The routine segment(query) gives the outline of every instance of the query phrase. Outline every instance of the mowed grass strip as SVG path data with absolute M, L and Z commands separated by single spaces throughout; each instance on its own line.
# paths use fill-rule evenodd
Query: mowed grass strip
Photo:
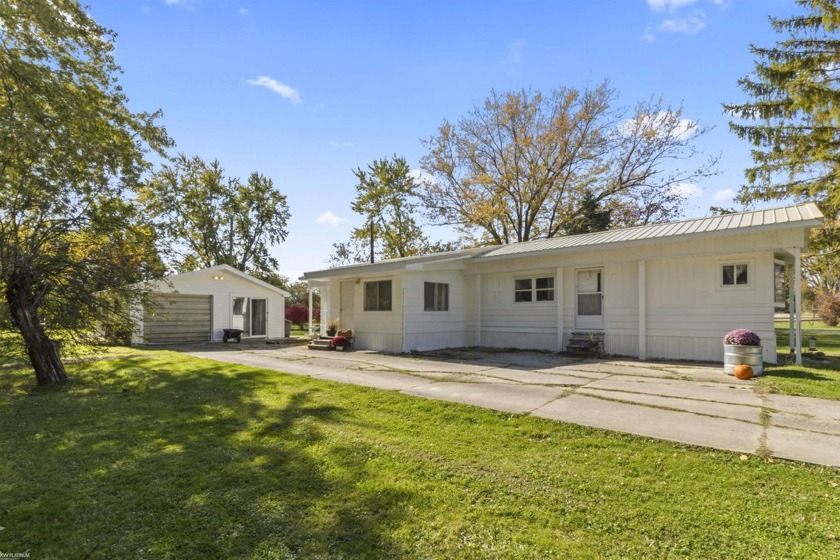
M 0 377 L 0 552 L 30 551 L 32 558 L 651 558 L 678 557 L 727 558 L 830 558 L 840 556 L 840 473 L 838 469 L 711 451 L 532 418 L 186 357 L 175 353 L 139 351 L 138 355 L 70 366 L 73 382 L 61 387 L 37 388 L 29 372 L 15 370 Z
M 810 337 L 815 336 L 817 350 L 825 354 L 825 360 L 805 359 L 802 366 L 786 365 L 771 366 L 765 369 L 766 375 L 757 381 L 758 385 L 773 393 L 840 400 L 840 328 L 828 326 L 818 321 L 807 320 L 802 322 L 802 339 L 803 350 L 807 352 Z M 777 347 L 779 354 L 785 354 L 790 345 L 789 328 L 788 321 L 776 321 Z

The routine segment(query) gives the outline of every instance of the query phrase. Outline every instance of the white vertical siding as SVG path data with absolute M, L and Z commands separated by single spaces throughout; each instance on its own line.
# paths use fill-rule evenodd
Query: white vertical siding
M 212 341 L 222 341 L 222 329 L 231 328 L 232 308 L 233 297 L 267 298 L 267 338 L 282 338 L 285 333 L 285 299 L 282 295 L 242 278 L 218 271 L 200 271 L 186 276 L 172 276 L 168 284 L 161 284 L 158 291 L 162 293 L 174 292 L 196 295 L 211 295 L 213 301 L 212 324 Z M 214 276 L 222 276 L 222 280 L 214 280 Z
M 405 273 L 404 278 L 405 300 L 405 339 L 402 351 L 406 352 L 465 346 L 467 342 L 466 332 L 467 310 L 473 308 L 467 303 L 473 299 L 472 292 L 467 290 L 467 284 L 460 270 L 452 271 L 428 271 Z M 448 311 L 424 311 L 424 284 L 427 282 L 448 284 L 449 306 Z
M 403 335 L 402 326 L 402 293 L 403 283 L 401 274 L 391 274 L 392 275 L 372 276 L 361 279 L 354 292 L 353 312 L 354 316 L 354 340 L 355 348 L 362 350 L 373 350 L 387 352 L 401 352 Z M 392 283 L 392 309 L 388 311 L 365 311 L 364 302 L 365 282 L 381 281 L 389 279 Z M 337 318 L 340 307 L 340 279 L 335 279 L 330 282 L 328 298 L 332 315 L 322 315 L 322 324 L 331 319 Z

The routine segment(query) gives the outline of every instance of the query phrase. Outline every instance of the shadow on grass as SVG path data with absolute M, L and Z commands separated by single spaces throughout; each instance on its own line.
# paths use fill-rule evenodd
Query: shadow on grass
M 78 365 L 69 384 L 57 387 L 36 387 L 0 398 L 0 501 L 6 509 L 1 514 L 0 550 L 29 550 L 34 556 L 219 558 L 241 556 L 290 557 L 397 557 L 402 552 L 389 536 L 389 528 L 401 522 L 409 495 L 397 488 L 365 486 L 365 464 L 373 450 L 325 434 L 352 417 L 352 411 L 327 404 L 307 380 L 225 364 L 185 359 L 169 354 L 160 359 L 138 358 Z M 9 380 L 1 379 L 0 396 Z
M 821 381 L 836 381 L 836 380 L 819 372 L 819 370 L 811 369 L 778 368 L 766 369 L 763 376 L 768 379 L 778 378 L 796 380 Z

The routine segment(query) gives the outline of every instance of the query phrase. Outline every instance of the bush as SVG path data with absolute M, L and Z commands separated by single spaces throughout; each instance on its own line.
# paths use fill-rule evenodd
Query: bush
M 840 294 L 832 293 L 819 296 L 817 300 L 817 314 L 821 321 L 830 326 L 837 326 L 840 321 Z
M 308 322 L 309 316 L 308 308 L 306 306 L 298 304 L 294 304 L 287 307 L 285 311 L 285 316 L 286 320 L 290 321 L 294 324 L 300 326 Z

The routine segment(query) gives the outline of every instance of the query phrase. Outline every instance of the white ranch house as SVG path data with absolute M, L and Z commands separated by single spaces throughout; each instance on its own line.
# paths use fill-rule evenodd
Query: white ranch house
M 289 297 L 289 293 L 228 265 L 219 265 L 210 268 L 169 276 L 155 286 L 157 308 L 138 311 L 135 318 L 136 327 L 132 343 L 166 344 L 223 341 L 223 329 L 238 329 L 243 331 L 242 338 L 283 338 L 285 333 L 285 298 Z
M 608 354 L 652 358 L 723 361 L 722 337 L 730 330 L 743 327 L 756 331 L 763 340 L 764 361 L 775 364 L 777 357 L 773 312 L 785 306 L 785 282 L 791 295 L 791 345 L 801 362 L 801 256 L 807 245 L 809 229 L 820 225 L 823 218 L 815 204 L 808 204 L 526 242 L 332 268 L 303 274 L 311 290 L 321 292 L 321 334 L 328 319 L 340 318 L 340 328 L 354 330 L 356 348 L 393 352 L 406 352 L 465 346 L 508 347 L 564 351 L 574 333 L 598 333 Z

